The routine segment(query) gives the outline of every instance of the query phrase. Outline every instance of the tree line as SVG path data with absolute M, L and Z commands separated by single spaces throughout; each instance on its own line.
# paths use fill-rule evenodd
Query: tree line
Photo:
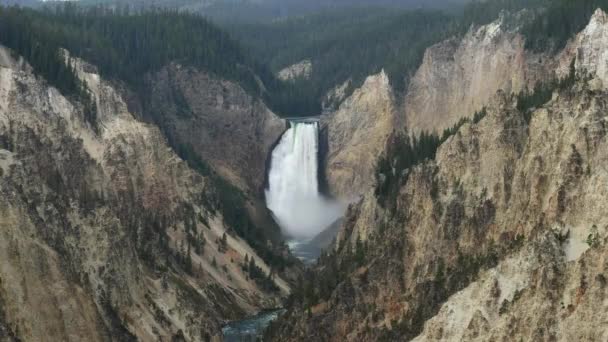
M 40 67 L 39 71 L 46 77 L 52 69 L 62 68 L 53 56 L 59 48 L 63 48 L 97 66 L 104 77 L 121 79 L 132 85 L 139 85 L 146 73 L 157 70 L 171 62 L 176 61 L 202 68 L 225 78 L 239 81 L 249 85 L 255 84 L 250 69 L 252 65 L 243 54 L 238 44 L 225 33 L 203 18 L 192 14 L 180 13 L 169 10 L 153 10 L 135 13 L 102 7 L 83 8 L 73 4 L 68 3 L 39 11 L 16 7 L 1 7 L 0 14 L 2 21 L 2 43 L 8 43 L 32 63 Z M 50 77 L 50 81 L 58 78 Z
M 473 26 L 485 25 L 497 19 L 501 12 L 506 11 L 513 13 L 526 9 L 528 14 L 521 19 L 527 47 L 536 51 L 557 50 L 574 34 L 583 29 L 595 9 L 600 8 L 608 9 L 608 0 L 583 0 L 579 1 L 561 0 L 495 0 L 491 1 L 472 1 L 458 11 L 449 13 L 429 10 L 390 10 L 378 8 L 358 8 L 336 11 L 330 11 L 266 23 L 232 23 L 224 27 L 242 42 L 254 59 L 267 66 L 275 73 L 285 67 L 307 59 L 312 60 L 313 68 L 310 80 L 301 80 L 294 82 L 276 94 L 277 102 L 293 101 L 297 97 L 298 104 L 293 103 L 299 115 L 319 113 L 323 96 L 332 88 L 349 80 L 353 81 L 348 93 L 360 86 L 366 77 L 384 68 L 397 95 L 403 95 L 410 79 L 420 65 L 427 47 L 449 38 L 462 36 Z M 300 94 L 299 98 L 292 93 Z

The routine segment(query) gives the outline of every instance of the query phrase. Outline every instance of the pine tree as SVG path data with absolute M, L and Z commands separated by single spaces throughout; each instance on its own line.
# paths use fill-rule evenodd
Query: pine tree
M 250 277 L 255 277 L 253 276 L 257 273 L 256 272 L 257 267 L 254 259 L 253 257 L 251 258 L 250 259 L 249 267 L 248 271 L 250 275 Z
M 356 241 L 355 250 L 355 261 L 358 266 L 364 265 L 363 264 L 365 260 L 365 247 L 361 240 L 360 236 L 358 236 Z
M 190 244 L 188 244 L 187 250 L 187 254 L 185 260 L 185 269 L 187 273 L 191 274 L 192 272 L 192 260 L 190 250 Z
M 218 240 L 218 251 L 222 253 L 225 253 L 227 250 L 227 245 L 228 247 L 227 240 L 227 236 L 225 232 L 224 232 L 221 238 L 221 239 Z

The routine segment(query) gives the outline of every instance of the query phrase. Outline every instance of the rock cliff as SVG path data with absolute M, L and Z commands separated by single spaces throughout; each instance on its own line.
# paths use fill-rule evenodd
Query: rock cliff
M 313 66 L 311 60 L 304 60 L 300 62 L 287 67 L 279 71 L 277 75 L 278 78 L 283 81 L 293 81 L 299 79 L 309 79 L 311 75 Z
M 11 340 L 120 341 L 137 340 L 207 340 L 218 337 L 221 324 L 264 307 L 275 307 L 282 296 L 289 292 L 289 286 L 278 276 L 274 277 L 279 292 L 266 292 L 239 267 L 247 254 L 266 274 L 271 270 L 243 240 L 230 232 L 214 201 L 217 190 L 209 179 L 193 171 L 174 153 L 157 127 L 136 120 L 115 88 L 99 76 L 94 67 L 76 59 L 71 61 L 95 101 L 97 117 L 96 122 L 87 122 L 80 103 L 61 94 L 34 74 L 24 60 L 13 60 L 10 52 L 2 48 L 0 68 L 0 242 L 0 336 Z
M 338 110 L 328 115 L 322 117 L 322 128 L 327 136 L 327 147 L 325 164 L 327 181 L 332 194 L 343 199 L 351 199 L 358 196 L 371 186 L 376 159 L 384 147 L 386 140 L 394 128 L 399 126 L 393 93 L 389 83 L 388 77 L 384 71 L 379 74 L 367 78 L 363 85 L 341 104 Z
M 462 117 L 469 117 L 486 105 L 492 96 L 500 89 L 508 93 L 518 93 L 527 87 L 533 87 L 536 82 L 543 79 L 550 64 L 544 56 L 537 56 L 524 49 L 524 39 L 518 31 L 518 23 L 525 19 L 525 12 L 517 15 L 502 14 L 500 18 L 494 22 L 480 27 L 472 27 L 463 38 L 453 38 L 435 45 L 427 49 L 422 64 L 412 79 L 405 97 L 404 109 L 408 127 L 414 131 L 441 131 L 456 124 Z
M 590 314 L 606 295 L 602 279 L 606 268 L 601 261 L 605 256 L 603 245 L 605 240 L 607 225 L 602 197 L 606 194 L 600 190 L 608 175 L 603 165 L 607 151 L 605 132 L 607 93 L 589 88 L 586 84 L 572 92 L 558 95 L 545 107 L 534 112 L 528 130 L 528 134 L 519 156 L 510 167 L 503 163 L 483 177 L 479 172 L 463 171 L 471 168 L 458 163 L 449 178 L 458 179 L 464 187 L 491 189 L 485 180 L 503 170 L 503 181 L 493 186 L 495 190 L 502 188 L 503 205 L 496 205 L 495 222 L 504 227 L 504 234 L 522 234 L 525 240 L 525 248 L 499 263 L 444 304 L 439 314 L 425 325 L 425 332 L 419 339 L 446 340 L 463 338 L 485 340 L 522 339 L 526 340 L 551 339 L 564 340 L 602 340 L 608 331 L 594 328 L 606 317 Z M 446 165 L 454 165 L 449 155 L 456 156 L 449 143 L 441 152 L 441 157 L 448 159 Z M 464 305 L 463 299 L 475 292 L 478 299 Z M 480 140 L 477 149 L 484 155 L 484 142 Z M 492 169 L 488 166 L 479 165 L 479 171 Z M 473 162 L 468 157 L 460 162 Z
M 222 179 L 220 183 L 226 182 L 237 189 L 227 202 L 232 202 L 234 196 L 244 196 L 243 205 L 247 211 L 236 212 L 238 203 L 227 203 L 234 219 L 247 224 L 248 218 L 239 217 L 245 215 L 251 218 L 250 222 L 264 234 L 259 234 L 246 227 L 250 237 L 262 246 L 269 244 L 282 245 L 282 239 L 280 229 L 274 221 L 263 200 L 266 174 L 270 153 L 286 128 L 286 122 L 271 112 L 261 100 L 251 95 L 237 83 L 221 79 L 216 76 L 195 68 L 172 63 L 160 70 L 146 76 L 147 97 L 139 102 L 144 103 L 144 114 L 160 127 L 174 149 L 202 173 L 217 173 Z

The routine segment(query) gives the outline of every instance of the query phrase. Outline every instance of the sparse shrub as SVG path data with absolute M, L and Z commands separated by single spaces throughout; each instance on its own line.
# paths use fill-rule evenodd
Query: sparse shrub
M 587 238 L 585 242 L 592 248 L 596 248 L 598 247 L 600 243 L 599 238 L 599 234 L 598 229 L 596 225 L 593 225 Z

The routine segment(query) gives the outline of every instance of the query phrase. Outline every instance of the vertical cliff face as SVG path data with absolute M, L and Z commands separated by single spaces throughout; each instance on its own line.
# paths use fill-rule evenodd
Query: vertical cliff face
M 362 87 L 354 91 L 353 95 L 344 101 L 336 112 L 322 118 L 322 126 L 328 136 L 328 147 L 325 165 L 327 181 L 330 187 L 330 192 L 340 198 L 351 199 L 360 195 L 372 185 L 375 160 L 384 147 L 386 140 L 394 128 L 399 126 L 392 90 L 390 86 L 388 77 L 384 72 L 367 78 Z
M 247 254 L 266 274 L 271 270 L 243 240 L 229 233 L 223 241 L 222 236 L 228 229 L 214 201 L 216 189 L 208 179 L 194 172 L 167 146 L 165 138 L 156 127 L 136 120 L 117 91 L 96 73 L 95 67 L 78 60 L 71 61 L 96 102 L 97 120 L 93 123 L 85 121 L 81 104 L 65 97 L 33 74 L 26 62 L 13 60 L 7 50 L 0 48 L 2 60 L 0 67 L 0 236 L 0 335 L 13 336 L 22 340 L 145 340 L 168 339 L 204 340 L 218 335 L 221 323 L 228 319 L 234 319 L 263 307 L 274 307 L 290 287 L 276 275 L 277 292 L 267 292 L 245 274 L 240 266 Z
M 538 80 L 543 78 L 543 68 L 547 66 L 546 58 L 528 53 L 524 48 L 524 39 L 518 32 L 517 23 L 523 20 L 524 14 L 514 15 L 503 14 L 496 22 L 476 28 L 472 28 L 462 39 L 453 38 L 429 48 L 426 52 L 421 66 L 411 81 L 404 104 L 408 127 L 414 131 L 441 131 L 456 124 L 462 117 L 472 116 L 474 112 L 480 110 L 498 90 L 516 93 L 534 84 Z
M 608 94 L 602 85 L 602 68 L 592 61 L 602 62 L 603 28 L 598 27 L 604 14 L 598 11 L 588 26 L 558 58 L 574 51 L 585 58 L 576 61 L 578 80 L 571 88 L 558 91 L 549 102 L 527 115 L 518 110 L 515 97 L 502 90 L 487 103 L 487 115 L 477 123 L 466 123 L 440 147 L 434 158 L 403 172 L 393 208 L 384 208 L 373 189 L 350 208 L 340 232 L 334 253 L 318 265 L 315 281 L 321 285 L 317 297 L 305 297 L 272 332 L 277 341 L 300 341 L 314 339 L 326 341 L 407 340 L 433 341 L 476 340 L 603 340 L 608 333 L 603 323 L 606 298 L 606 243 L 608 239 L 607 173 Z M 553 62 L 549 65 L 569 66 L 572 59 L 566 56 L 563 63 Z

